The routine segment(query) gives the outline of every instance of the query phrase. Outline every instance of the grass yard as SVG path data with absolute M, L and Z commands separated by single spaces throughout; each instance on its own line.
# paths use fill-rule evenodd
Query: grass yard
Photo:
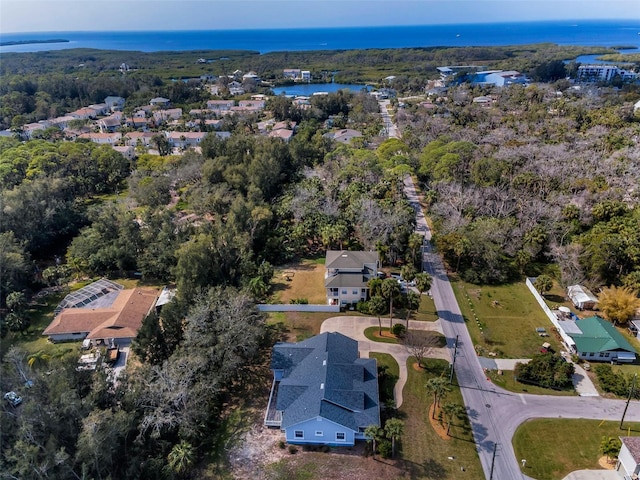
M 394 400 L 394 388 L 398 378 L 399 378 L 399 366 L 395 359 L 391 355 L 382 353 L 370 352 L 369 358 L 376 358 L 378 369 L 382 368 L 386 368 L 386 374 L 380 380 L 379 391 L 381 400 L 383 403 L 388 399 Z
M 296 299 L 306 299 L 309 304 L 326 304 L 326 292 L 324 284 L 324 258 L 320 259 L 307 259 L 303 260 L 299 263 L 277 269 L 274 274 L 272 282 L 274 294 L 271 299 L 271 303 L 280 303 L 287 304 Z
M 506 370 L 502 371 L 502 375 L 498 375 L 497 370 L 491 370 L 486 373 L 494 384 L 509 391 L 517 393 L 525 393 L 543 395 L 568 396 L 575 396 L 576 392 L 573 390 L 559 390 L 548 389 L 532 385 L 524 384 L 516 381 L 514 377 L 514 372 Z
M 513 440 L 516 458 L 528 460 L 523 471 L 527 476 L 540 480 L 558 480 L 575 470 L 586 469 L 600 469 L 598 461 L 601 456 L 600 445 L 603 436 L 617 437 L 629 435 L 640 436 L 640 424 L 635 423 L 625 423 L 625 427 L 630 427 L 630 430 L 619 430 L 619 422 L 592 420 L 535 419 L 522 424 L 515 433 Z
M 379 326 L 373 326 L 372 327 L 368 327 L 364 330 L 364 334 L 369 340 L 377 342 L 386 343 L 398 344 L 399 342 L 398 338 L 389 332 L 389 327 L 382 327 L 382 336 L 379 335 Z
M 542 342 L 549 342 L 555 350 L 560 350 L 560 343 L 553 333 L 553 325 L 543 312 L 524 282 L 495 286 L 479 286 L 457 280 L 451 283 L 473 341 L 479 354 L 486 355 L 493 351 L 498 357 L 509 358 L 530 358 L 533 354 L 539 352 Z M 550 337 L 540 337 L 536 332 L 536 327 L 544 327 L 549 333 Z
M 408 364 L 408 378 L 403 393 L 405 398 L 399 412 L 405 423 L 405 431 L 401 445 L 402 457 L 406 468 L 410 473 L 412 479 L 477 479 L 484 478 L 483 472 L 468 423 L 464 425 L 454 423 L 451 428 L 451 436 L 446 440 L 440 437 L 431 426 L 429 416 L 429 408 L 432 402 L 432 397 L 427 391 L 425 386 L 428 379 L 448 373 L 449 369 L 448 362 L 441 360 L 427 359 L 427 369 L 415 370 L 415 359 L 410 358 Z M 461 394 L 454 381 L 454 389 L 444 397 L 443 402 L 463 403 Z M 449 460 L 450 455 L 455 460 Z
M 419 321 L 437 321 L 439 317 L 434 303 L 433 299 L 427 295 L 422 295 L 421 298 L 420 306 L 417 312 L 413 313 L 410 318 L 410 321 L 414 320 Z M 403 317 L 406 318 L 406 315 Z
M 267 322 L 274 325 L 281 323 L 287 335 L 288 341 L 298 342 L 319 334 L 322 323 L 327 319 L 333 317 L 350 315 L 348 316 L 361 315 L 355 311 L 353 312 L 269 312 Z

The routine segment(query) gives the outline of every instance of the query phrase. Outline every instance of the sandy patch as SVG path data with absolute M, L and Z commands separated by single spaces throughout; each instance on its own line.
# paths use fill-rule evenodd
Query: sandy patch
M 442 425 L 438 419 L 440 409 L 438 408 L 435 413 L 435 418 L 433 418 L 433 409 L 437 407 L 433 403 L 429 410 L 429 420 L 433 429 L 438 435 L 441 439 L 449 441 L 451 437 L 447 435 L 447 431 L 446 426 Z
M 611 470 L 615 469 L 616 461 L 614 458 L 611 462 L 606 456 L 603 456 L 599 458 L 598 463 L 600 467 L 607 470 Z

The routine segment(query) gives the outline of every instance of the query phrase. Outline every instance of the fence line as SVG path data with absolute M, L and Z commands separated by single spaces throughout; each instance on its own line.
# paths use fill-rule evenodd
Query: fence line
M 335 313 L 340 312 L 340 305 L 303 304 L 258 304 L 258 310 L 265 312 L 331 312 Z
M 559 321 L 557 317 L 552 311 L 546 303 L 533 284 L 535 278 L 528 276 L 525 283 L 541 307 L 544 312 L 555 327 L 559 333 L 562 338 L 564 342 L 567 346 L 576 344 L 564 331 L 560 326 Z

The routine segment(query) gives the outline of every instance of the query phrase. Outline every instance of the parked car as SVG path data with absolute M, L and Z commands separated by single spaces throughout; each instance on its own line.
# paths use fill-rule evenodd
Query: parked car
M 11 391 L 4 394 L 4 398 L 12 407 L 16 407 L 22 403 L 22 398 L 15 393 L 14 391 Z

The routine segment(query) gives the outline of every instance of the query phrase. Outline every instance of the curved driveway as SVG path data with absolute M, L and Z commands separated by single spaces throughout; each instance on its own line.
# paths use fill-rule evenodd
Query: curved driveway
M 361 357 L 368 358 L 370 352 L 385 353 L 393 356 L 399 366 L 399 377 L 394 388 L 394 395 L 397 409 L 401 406 L 403 401 L 403 389 L 407 379 L 407 361 L 410 355 L 404 346 L 397 344 L 371 341 L 363 334 L 366 328 L 379 325 L 377 317 L 345 316 L 330 318 L 324 321 L 321 327 L 321 333 L 328 332 L 338 332 L 348 336 L 358 341 L 358 347 Z M 414 321 L 410 321 L 409 326 L 411 330 L 432 330 L 442 333 L 439 320 L 435 322 Z M 447 348 L 432 348 L 427 355 L 430 358 L 440 358 L 450 361 L 450 356 Z M 405 323 L 405 320 L 395 319 L 394 323 Z

